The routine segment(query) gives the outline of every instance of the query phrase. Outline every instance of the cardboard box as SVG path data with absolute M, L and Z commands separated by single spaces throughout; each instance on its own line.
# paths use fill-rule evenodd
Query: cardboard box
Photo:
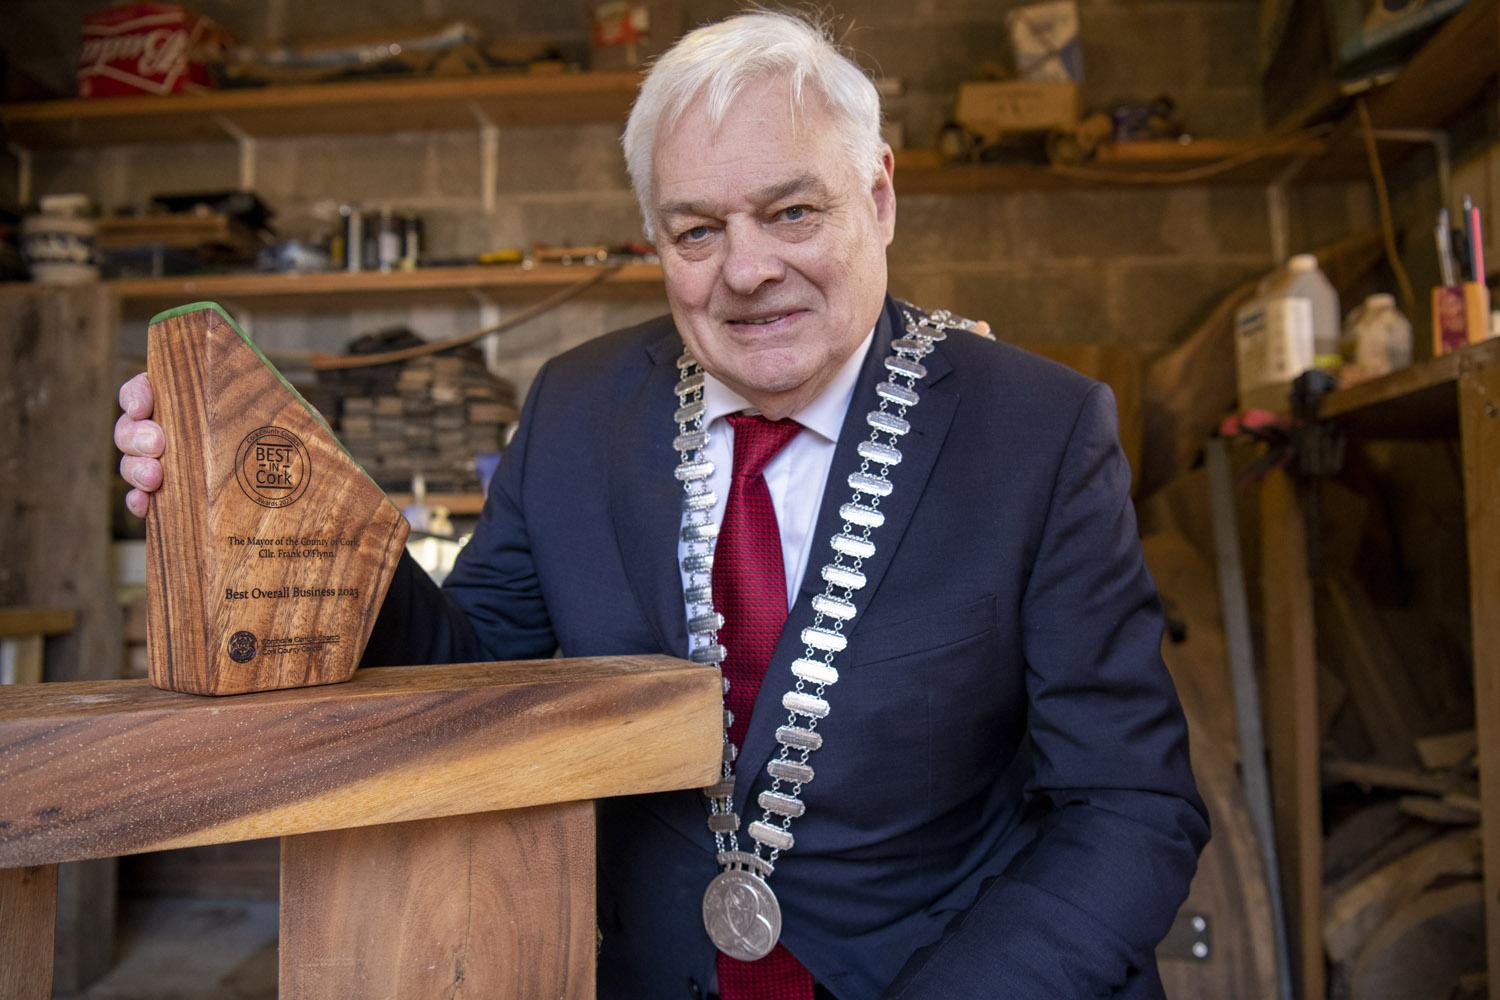
M 1080 86 L 1072 82 L 1005 81 L 964 83 L 960 86 L 955 116 L 960 125 L 989 141 L 997 141 L 1003 134 L 1017 132 L 1041 132 L 1072 127 L 1080 118 Z

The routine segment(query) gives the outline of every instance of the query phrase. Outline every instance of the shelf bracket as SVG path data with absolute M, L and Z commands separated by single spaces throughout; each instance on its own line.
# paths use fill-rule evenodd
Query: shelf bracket
M 24 207 L 31 203 L 33 191 L 33 171 L 34 167 L 32 150 L 9 142 L 6 146 L 17 159 L 17 199 L 19 206 Z
M 483 210 L 488 214 L 495 209 L 499 167 L 499 128 L 476 101 L 470 100 L 467 104 L 479 127 L 481 163 L 481 198 Z
M 501 323 L 501 310 L 499 304 L 482 290 L 470 288 L 468 291 L 479 311 L 479 328 L 487 330 Z M 492 374 L 496 374 L 500 358 L 499 350 L 501 338 L 490 334 L 480 340 L 486 367 Z
M 239 156 L 238 175 L 239 190 L 253 191 L 256 179 L 256 155 L 257 141 L 255 137 L 222 114 L 214 114 L 214 121 L 236 142 Z
M 1373 135 L 1379 141 L 1398 142 L 1433 146 L 1436 162 L 1436 170 L 1441 204 L 1452 209 L 1459 207 L 1452 201 L 1452 169 L 1451 140 L 1447 131 L 1435 129 L 1404 129 L 1378 128 L 1373 130 Z
M 1266 188 L 1268 220 L 1272 249 L 1273 262 L 1278 266 L 1290 257 L 1290 214 L 1287 198 L 1287 188 L 1308 162 L 1308 157 L 1300 156 L 1288 163 L 1272 182 Z

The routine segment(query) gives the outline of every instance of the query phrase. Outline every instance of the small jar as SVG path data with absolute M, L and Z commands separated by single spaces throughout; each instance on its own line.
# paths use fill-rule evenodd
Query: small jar
M 97 229 L 90 200 L 86 194 L 43 195 L 39 203 L 39 213 L 27 216 L 22 222 L 22 251 L 34 281 L 39 283 L 68 284 L 91 282 L 99 278 L 97 250 Z

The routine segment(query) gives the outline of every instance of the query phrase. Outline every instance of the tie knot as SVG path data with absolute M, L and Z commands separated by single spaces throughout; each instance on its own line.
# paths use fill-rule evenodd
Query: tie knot
M 761 474 L 764 468 L 802 429 L 801 425 L 790 418 L 772 421 L 759 414 L 735 414 L 726 417 L 735 432 L 734 440 L 732 477 L 736 479 L 753 479 Z

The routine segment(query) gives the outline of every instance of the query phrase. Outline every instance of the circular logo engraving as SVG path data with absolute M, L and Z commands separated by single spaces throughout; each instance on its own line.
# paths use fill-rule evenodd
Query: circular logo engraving
M 232 634 L 228 641 L 228 654 L 233 661 L 240 663 L 248 662 L 256 656 L 257 650 L 257 639 L 253 632 L 242 630 Z
M 781 915 L 778 901 L 768 885 L 761 879 L 744 871 L 724 870 L 710 882 L 703 899 L 703 914 L 706 930 L 718 950 L 740 961 L 755 961 L 770 953 L 776 945 L 781 929 Z
M 235 464 L 237 481 L 247 497 L 260 505 L 270 508 L 285 507 L 297 501 L 305 492 L 311 476 L 310 456 L 304 443 L 292 432 L 276 426 L 264 426 L 248 434 L 239 446 Z

